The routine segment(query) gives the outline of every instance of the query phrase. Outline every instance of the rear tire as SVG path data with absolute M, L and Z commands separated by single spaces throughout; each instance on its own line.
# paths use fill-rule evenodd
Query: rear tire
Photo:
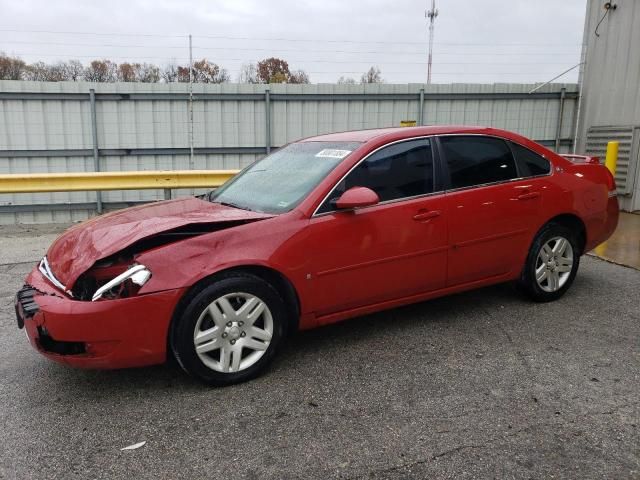
M 205 286 L 190 300 L 173 326 L 170 339 L 171 348 L 178 363 L 187 373 L 210 385 L 221 386 L 243 382 L 256 377 L 265 370 L 273 358 L 284 336 L 287 315 L 284 302 L 274 287 L 260 278 L 250 274 L 237 272 L 213 280 Z
M 578 270 L 581 252 L 579 244 L 575 233 L 564 226 L 554 223 L 549 223 L 542 228 L 535 237 L 527 257 L 526 263 L 520 278 L 517 283 L 520 290 L 533 300 L 539 302 L 547 302 L 555 300 L 564 295 L 573 282 Z

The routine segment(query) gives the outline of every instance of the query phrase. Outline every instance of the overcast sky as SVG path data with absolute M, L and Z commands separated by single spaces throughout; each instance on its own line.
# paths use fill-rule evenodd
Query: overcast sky
M 313 83 L 333 83 L 341 76 L 357 78 L 372 65 L 378 65 L 387 83 L 425 82 L 428 36 L 425 12 L 431 0 L 375 0 L 359 1 L 337 0 L 109 0 L 0 0 L 0 52 L 18 55 L 28 62 L 76 59 L 86 63 L 95 58 L 109 58 L 117 62 L 132 61 L 165 64 L 169 62 L 188 63 L 188 34 L 192 34 L 194 59 L 206 58 L 228 69 L 235 82 L 241 65 L 271 56 L 280 57 L 288 61 L 291 69 L 305 69 Z M 584 0 L 436 0 L 438 14 L 435 27 L 433 83 L 468 82 L 476 83 L 545 81 L 579 62 L 586 4 Z M 577 69 L 557 81 L 577 81 Z

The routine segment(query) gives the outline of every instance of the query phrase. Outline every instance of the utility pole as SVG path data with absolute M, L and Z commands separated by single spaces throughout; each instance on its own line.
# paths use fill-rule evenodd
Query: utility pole
M 429 44 L 428 61 L 427 84 L 431 83 L 432 60 L 432 56 L 434 33 L 434 25 L 435 19 L 438 15 L 438 11 L 435 7 L 435 0 L 432 0 L 431 6 L 431 10 L 427 11 L 425 16 L 429 19 Z
M 192 42 L 192 36 L 193 35 L 189 34 L 189 129 L 190 157 L 190 169 L 194 169 L 194 135 L 193 112 L 193 65 Z

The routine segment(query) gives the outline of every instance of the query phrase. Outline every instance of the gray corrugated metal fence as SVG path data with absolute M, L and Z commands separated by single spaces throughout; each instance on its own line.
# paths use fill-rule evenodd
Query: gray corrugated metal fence
M 242 84 L 194 85 L 193 162 L 190 158 L 188 90 L 185 84 L 103 84 L 64 82 L 60 83 L 0 81 L 0 173 L 93 171 L 96 167 L 104 171 L 167 169 L 232 169 L 244 167 L 270 150 L 302 137 L 337 131 L 400 125 L 401 120 L 415 120 L 419 124 L 470 124 L 491 126 L 515 131 L 561 151 L 570 151 L 575 120 L 576 84 L 551 84 L 533 94 L 527 94 L 533 85 L 512 84 L 392 85 L 246 85 Z M 163 198 L 162 191 L 116 191 L 102 193 L 101 198 L 93 192 L 0 195 L 0 223 L 35 222 L 66 222 L 85 218 L 94 212 L 100 200 L 108 208 Z M 95 89 L 95 109 L 92 113 L 90 89 Z M 94 142 L 92 119 L 95 115 L 95 138 Z

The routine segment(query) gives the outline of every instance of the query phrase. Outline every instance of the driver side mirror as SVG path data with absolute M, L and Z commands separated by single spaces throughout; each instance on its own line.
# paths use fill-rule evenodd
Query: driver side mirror
M 372 190 L 366 187 L 352 187 L 343 193 L 333 204 L 339 209 L 352 209 L 375 205 L 380 201 L 379 196 Z

